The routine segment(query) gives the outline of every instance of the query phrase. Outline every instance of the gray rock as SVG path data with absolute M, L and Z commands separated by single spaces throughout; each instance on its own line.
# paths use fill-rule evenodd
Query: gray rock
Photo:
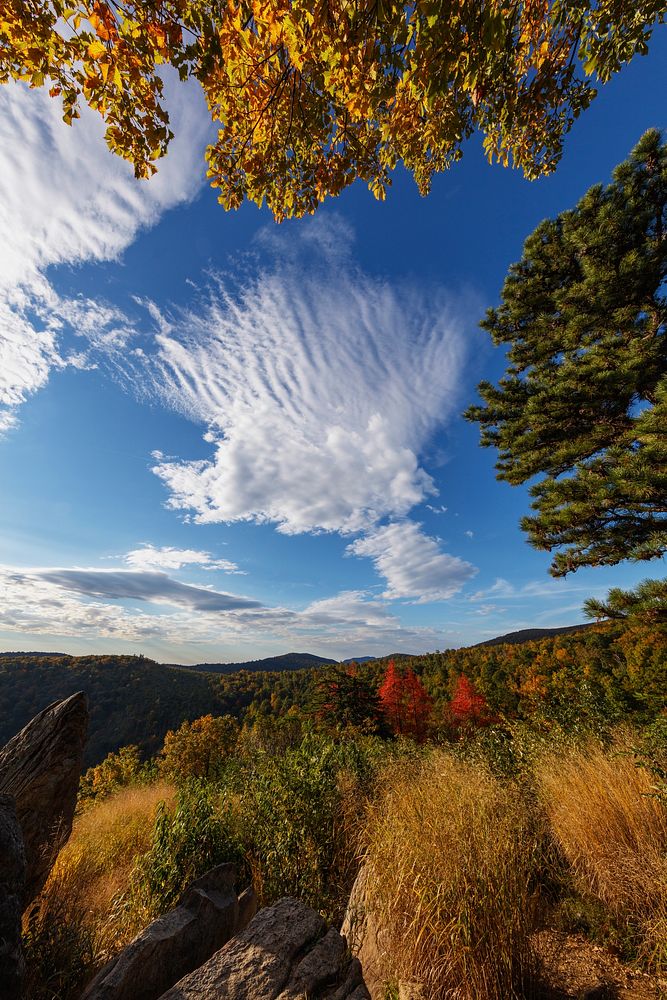
M 13 798 L 0 794 L 0 1000 L 18 1000 L 21 996 L 24 967 L 21 943 L 21 919 L 26 863 L 22 837 L 15 811 Z
M 380 922 L 373 912 L 368 900 L 366 887 L 368 876 L 367 866 L 362 866 L 353 887 L 341 930 L 347 941 L 351 952 L 361 963 L 364 980 L 373 1000 L 382 1000 L 386 994 L 385 959 L 389 945 Z
M 260 1000 L 293 1000 L 307 996 L 316 996 L 321 1000 L 368 1000 L 368 993 L 364 986 L 359 962 L 349 956 L 344 939 L 333 929 L 328 930 L 321 916 L 298 900 L 288 898 L 258 912 L 244 931 L 237 935 L 200 968 L 186 976 L 163 996 L 160 1000 Z
M 224 864 L 212 870 L 189 886 L 175 909 L 154 921 L 125 948 L 118 957 L 101 970 L 85 992 L 83 1000 L 155 1000 L 186 974 L 201 965 L 235 934 L 243 918 L 247 916 L 254 893 L 246 896 L 243 915 L 233 886 L 237 875 L 235 864 Z
M 69 838 L 75 808 L 88 722 L 87 702 L 84 693 L 78 693 L 62 701 L 53 703 L 40 713 L 0 751 L 0 792 L 13 797 L 24 843 L 27 866 L 24 899 L 25 906 L 38 894 L 45 882 L 60 849 Z
M 240 895 L 238 901 L 239 909 L 238 920 L 236 930 L 237 933 L 245 929 L 257 912 L 258 908 L 258 900 L 254 889 L 251 884 Z

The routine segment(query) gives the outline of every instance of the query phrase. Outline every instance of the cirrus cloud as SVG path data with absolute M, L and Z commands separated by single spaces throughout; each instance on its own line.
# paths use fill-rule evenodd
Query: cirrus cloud
M 211 457 L 199 461 L 158 457 L 154 469 L 169 491 L 167 505 L 199 523 L 251 521 L 272 523 L 283 534 L 334 532 L 347 536 L 361 535 L 349 551 L 373 558 L 378 571 L 389 580 L 388 596 L 438 601 L 452 595 L 474 573 L 471 565 L 440 551 L 438 542 L 404 519 L 413 508 L 439 492 L 422 459 L 434 434 L 458 410 L 460 385 L 467 345 L 463 305 L 441 288 L 422 288 L 410 282 L 391 284 L 354 267 L 347 252 L 352 233 L 334 219 L 305 224 L 291 243 L 273 235 L 263 241 L 274 255 L 274 263 L 235 283 L 217 275 L 195 307 L 166 314 L 149 304 L 157 328 L 154 351 L 146 353 L 129 377 L 187 416 L 206 425 L 204 440 L 212 446 Z
M 177 570 L 189 565 L 212 571 L 220 571 L 230 574 L 243 574 L 236 563 L 230 560 L 215 558 L 209 552 L 190 549 L 180 549 L 173 547 L 156 547 L 147 543 L 137 549 L 132 550 L 124 556 L 124 560 L 131 568 L 139 570 Z
M 166 209 L 193 198 L 203 182 L 201 154 L 210 122 L 203 109 L 203 99 L 194 87 L 174 86 L 168 78 L 168 95 L 178 133 L 157 175 L 147 183 L 135 180 L 131 166 L 107 150 L 103 138 L 104 127 L 99 116 L 84 106 L 80 119 L 70 128 L 62 122 L 62 106 L 42 89 L 33 89 L 13 82 L 0 87 L 0 430 L 10 427 L 8 414 L 47 382 L 51 370 L 73 364 L 81 367 L 89 350 L 123 345 L 130 333 L 119 311 L 84 297 L 69 299 L 59 296 L 46 270 L 53 266 L 116 259 L 130 244 L 142 228 L 153 225 Z M 76 346 L 66 342 L 68 332 L 81 338 Z

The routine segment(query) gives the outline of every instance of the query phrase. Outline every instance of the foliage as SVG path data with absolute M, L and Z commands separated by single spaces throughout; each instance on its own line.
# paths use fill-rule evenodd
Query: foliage
M 123 788 L 146 780 L 150 775 L 150 768 L 142 764 L 139 748 L 134 745 L 122 747 L 116 752 L 111 752 L 99 765 L 89 768 L 81 777 L 79 789 L 79 806 L 89 805 L 92 801 L 106 798 Z
M 388 662 L 386 672 L 378 693 L 381 707 L 391 731 L 396 735 L 409 736 L 422 743 L 426 737 L 432 709 L 432 699 L 410 666 L 404 672 L 397 668 L 393 659 Z
M 591 597 L 585 601 L 583 609 L 587 617 L 597 619 L 611 619 L 624 620 L 628 618 L 663 624 L 667 624 L 667 579 L 661 580 L 644 580 L 632 591 L 625 591 L 619 588 L 612 588 L 604 602 Z
M 465 416 L 481 424 L 481 444 L 499 449 L 498 477 L 515 485 L 542 476 L 530 489 L 535 515 L 522 518 L 522 527 L 535 547 L 549 551 L 560 548 L 551 565 L 552 574 L 560 577 L 580 567 L 656 558 L 667 551 L 667 336 L 667 302 L 664 292 L 667 262 L 667 147 L 654 129 L 645 134 L 627 160 L 615 169 L 611 185 L 592 187 L 575 208 L 541 223 L 526 241 L 522 260 L 511 267 L 503 288 L 501 307 L 489 310 L 482 324 L 497 345 L 509 345 L 509 368 L 497 387 L 483 381 L 478 388 L 485 405 L 470 407 Z
M 124 902 L 125 908 L 135 916 L 140 913 L 143 925 L 173 907 L 187 885 L 216 865 L 231 861 L 242 862 L 243 857 L 232 805 L 225 797 L 216 797 L 210 787 L 204 782 L 193 780 L 179 789 L 175 805 L 170 808 L 164 801 L 159 805 L 149 849 L 137 860 L 130 877 L 130 885 Z
M 595 96 L 595 80 L 604 83 L 637 53 L 646 53 L 654 22 L 663 16 L 662 0 L 512 0 L 400 3 L 334 1 L 314 6 L 306 0 L 236 0 L 228 5 L 198 0 L 6 0 L 0 20 L 0 82 L 19 78 L 33 87 L 47 85 L 52 96 L 62 99 L 65 122 L 77 117 L 80 98 L 104 117 L 108 147 L 133 163 L 138 177 L 150 176 L 171 139 L 160 66 L 172 65 L 182 80 L 192 78 L 201 83 L 213 121 L 220 124 L 217 141 L 207 149 L 209 176 L 225 208 L 238 207 L 246 197 L 260 204 L 265 200 L 277 219 L 312 212 L 327 195 L 336 195 L 357 177 L 363 178 L 377 197 L 384 198 L 391 170 L 402 160 L 426 194 L 433 174 L 460 157 L 463 140 L 480 130 L 488 158 L 516 164 L 531 178 L 553 170 L 572 122 Z
M 0 658 L 0 745 L 6 741 L 48 704 L 83 689 L 89 697 L 91 720 L 85 763 L 97 765 L 110 753 L 130 744 L 138 746 L 144 757 L 158 753 L 167 730 L 177 730 L 183 722 L 209 715 L 233 715 L 242 727 L 240 738 L 249 755 L 259 750 L 278 754 L 299 744 L 308 725 L 319 725 L 310 712 L 322 669 L 270 673 L 242 671 L 232 675 L 206 675 L 160 665 L 138 657 L 35 657 L 16 655 Z M 437 730 L 434 720 L 445 720 L 458 675 L 465 674 L 487 701 L 493 715 L 509 719 L 529 719 L 547 728 L 597 726 L 625 718 L 649 724 L 663 709 L 667 695 L 667 625 L 631 617 L 529 642 L 487 645 L 440 651 L 400 660 L 402 671 L 412 671 L 432 700 L 431 730 Z M 388 659 L 357 664 L 356 677 L 377 691 L 388 668 Z
M 234 751 L 239 734 L 239 726 L 237 721 L 229 715 L 215 717 L 209 714 L 191 722 L 186 721 L 175 731 L 167 731 L 160 757 L 160 769 L 165 776 L 176 782 L 180 782 L 195 778 L 210 780 L 222 772 Z
M 356 871 L 355 830 L 363 813 L 364 801 L 371 791 L 377 767 L 385 756 L 380 744 L 371 738 L 346 739 L 342 742 L 313 734 L 305 737 L 301 745 L 279 756 L 261 755 L 244 781 L 242 808 L 246 817 L 245 832 L 246 849 L 254 884 L 263 903 L 270 903 L 285 895 L 297 896 L 316 908 L 336 916 L 344 908 Z
M 485 697 L 476 690 L 474 684 L 462 673 L 457 679 L 453 696 L 449 704 L 449 715 L 456 726 L 485 726 L 493 723 L 494 719 Z
M 343 728 L 351 726 L 370 733 L 378 733 L 382 727 L 382 714 L 379 697 L 376 688 L 368 678 L 360 676 L 356 664 L 331 667 L 315 682 L 311 703 L 311 712 L 319 723 L 331 729 Z

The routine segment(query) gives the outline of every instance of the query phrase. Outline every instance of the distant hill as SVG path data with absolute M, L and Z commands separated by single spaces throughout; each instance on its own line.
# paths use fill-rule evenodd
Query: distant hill
M 194 671 L 219 674 L 232 674 L 243 670 L 253 672 L 274 672 L 311 669 L 324 664 L 333 664 L 337 661 L 308 653 L 288 653 L 282 655 L 255 660 L 240 662 L 218 663 L 203 663 L 185 667 L 177 664 L 165 664 L 164 666 L 176 667 Z
M 68 656 L 68 654 L 56 652 L 23 651 L 8 651 L 4 652 L 0 651 L 0 658 L 6 658 L 29 657 L 37 658 L 44 657 L 51 657 L 55 658 Z
M 505 644 L 519 644 L 527 642 L 583 630 L 592 627 L 592 623 L 585 623 L 576 625 L 550 628 L 530 628 L 516 631 L 475 644 L 472 648 Z
M 357 663 L 359 664 L 373 662 L 380 660 L 384 661 L 406 659 L 414 659 L 417 654 L 399 653 L 388 653 L 390 654 L 385 654 L 381 657 L 371 656 L 350 657 L 340 662 L 344 663 L 344 664 Z

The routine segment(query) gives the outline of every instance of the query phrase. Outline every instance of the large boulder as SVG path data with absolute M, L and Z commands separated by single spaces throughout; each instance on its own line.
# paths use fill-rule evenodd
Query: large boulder
M 175 909 L 154 921 L 97 975 L 84 994 L 84 1000 L 156 1000 L 171 986 L 189 972 L 202 964 L 237 932 L 245 927 L 256 911 L 257 903 L 253 890 L 249 887 L 238 900 L 234 888 L 237 873 L 235 864 L 224 864 L 212 870 L 192 884 L 186 891 Z
M 386 964 L 389 943 L 381 922 L 374 913 L 369 901 L 367 887 L 369 872 L 367 865 L 362 865 L 351 893 L 341 931 L 348 942 L 351 953 L 360 961 L 365 982 L 373 1000 L 382 1000 L 386 994 L 386 978 L 383 974 Z
M 21 993 L 24 967 L 21 945 L 21 916 L 26 864 L 23 842 L 12 797 L 0 795 L 0 1000 L 19 1000 Z
M 298 900 L 286 898 L 258 913 L 245 930 L 236 936 L 200 968 L 190 973 L 162 996 L 161 1000 L 285 1000 L 316 996 L 320 1000 L 368 1000 L 368 993 L 364 985 L 359 962 L 349 956 L 345 940 L 335 929 L 328 929 L 321 916 Z
M 30 903 L 43 886 L 59 851 L 69 837 L 75 808 L 88 725 L 87 699 L 83 693 L 78 693 L 62 701 L 53 703 L 41 712 L 0 750 L 0 793 L 13 797 L 23 837 L 27 865 L 24 904 Z

